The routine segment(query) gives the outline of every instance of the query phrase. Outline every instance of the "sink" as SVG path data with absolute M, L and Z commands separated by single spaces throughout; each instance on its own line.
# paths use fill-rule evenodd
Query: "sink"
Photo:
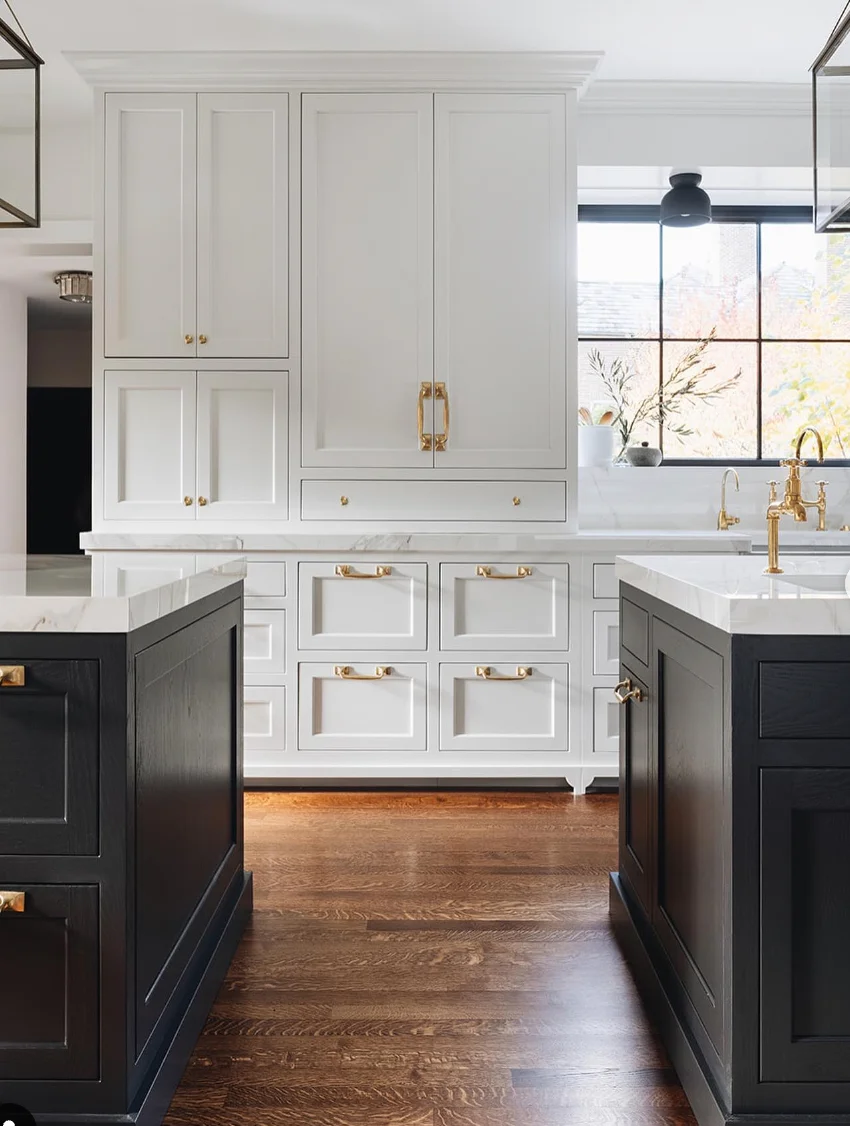
M 847 591 L 848 577 L 844 574 L 798 575 L 782 574 L 784 575 L 774 577 L 779 581 L 801 587 L 813 591 L 842 593 Z

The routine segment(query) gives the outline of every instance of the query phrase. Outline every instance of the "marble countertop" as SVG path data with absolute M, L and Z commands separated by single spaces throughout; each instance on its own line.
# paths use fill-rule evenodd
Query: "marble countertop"
M 103 596 L 97 591 L 90 556 L 38 556 L 0 555 L 0 633 L 50 632 L 63 633 L 126 633 L 157 620 L 243 579 L 246 573 L 245 561 L 229 559 L 183 579 L 165 584 L 153 582 L 150 587 L 122 597 Z
M 812 635 L 819 636 L 850 634 L 850 560 L 840 556 L 800 555 L 780 557 L 783 575 L 765 575 L 766 556 L 622 556 L 617 558 L 617 576 L 621 581 L 730 634 Z

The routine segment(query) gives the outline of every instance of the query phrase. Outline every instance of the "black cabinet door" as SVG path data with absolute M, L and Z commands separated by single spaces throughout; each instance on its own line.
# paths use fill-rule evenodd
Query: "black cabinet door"
M 850 769 L 773 768 L 761 771 L 761 827 L 762 857 L 760 1037 L 762 1082 L 850 1082 L 850 897 L 847 890 L 847 874 L 850 869 Z
M 624 877 L 640 901 L 649 917 L 651 913 L 652 833 L 652 799 L 653 773 L 651 731 L 651 702 L 646 684 L 627 665 L 622 665 L 620 680 L 630 682 L 630 687 L 640 693 L 640 697 L 632 696 L 621 708 L 620 739 L 620 875 Z
M 98 890 L 96 886 L 18 885 L 0 890 L 24 892 L 24 910 L 0 912 L 0 995 L 0 1081 L 39 1081 L 98 1078 L 99 1008 Z
M 0 686 L 0 855 L 89 855 L 97 853 L 97 800 L 99 749 L 98 696 L 98 665 L 97 661 L 39 660 L 17 660 L 14 654 L 0 653 L 0 666 L 22 666 L 24 685 Z

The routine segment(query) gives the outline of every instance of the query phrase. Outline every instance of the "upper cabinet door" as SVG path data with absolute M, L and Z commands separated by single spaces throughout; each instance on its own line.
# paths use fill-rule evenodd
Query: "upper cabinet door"
M 105 355 L 110 356 L 163 357 L 196 356 L 196 96 L 192 94 L 106 94 L 105 205 Z
M 303 96 L 302 177 L 303 457 L 306 466 L 431 467 L 434 454 L 420 449 L 418 410 L 422 409 L 422 432 L 433 433 L 433 238 L 433 168 L 432 95 L 318 94 Z
M 288 512 L 288 376 L 285 372 L 250 373 L 246 372 L 204 372 L 198 374 L 197 517 L 204 520 L 286 520 Z
M 435 453 L 436 468 L 561 468 L 565 466 L 566 309 L 566 239 L 568 196 L 566 173 L 566 104 L 564 95 L 437 94 L 435 104 L 435 381 L 444 382 L 451 419 L 444 451 Z M 434 424 L 441 433 L 447 429 L 439 412 Z
M 235 94 L 200 94 L 198 100 L 198 356 L 203 357 L 286 357 L 288 353 L 288 95 L 268 93 L 239 93 Z

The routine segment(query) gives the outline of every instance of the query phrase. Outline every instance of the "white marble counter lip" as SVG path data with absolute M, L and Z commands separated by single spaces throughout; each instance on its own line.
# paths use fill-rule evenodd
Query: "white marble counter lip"
M 616 561 L 617 577 L 625 583 L 730 634 L 833 636 L 850 635 L 850 584 L 846 585 L 850 562 L 839 556 L 798 555 L 781 559 L 784 575 L 768 576 L 763 573 L 766 562 L 765 556 L 619 556 Z M 810 589 L 793 581 L 795 576 L 828 576 L 834 579 L 835 589 Z

